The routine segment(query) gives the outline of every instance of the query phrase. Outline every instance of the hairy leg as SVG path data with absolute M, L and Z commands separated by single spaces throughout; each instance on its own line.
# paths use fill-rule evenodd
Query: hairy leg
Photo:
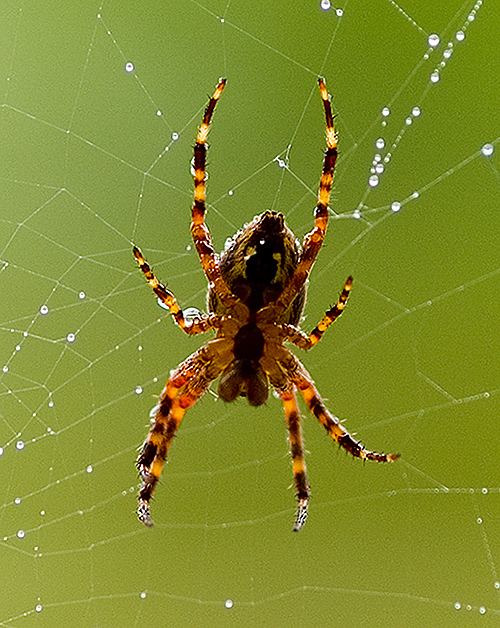
M 358 441 L 343 427 L 338 418 L 331 414 L 326 407 L 317 390 L 311 377 L 301 363 L 293 354 L 283 347 L 283 352 L 278 362 L 284 369 L 290 379 L 299 390 L 310 410 L 318 419 L 333 439 L 354 457 L 381 462 L 391 462 L 398 458 L 400 454 L 392 454 L 378 453 L 367 449 Z
M 203 269 L 207 278 L 213 289 L 225 307 L 229 309 L 239 303 L 239 299 L 233 295 L 222 278 L 208 228 L 205 223 L 206 205 L 206 187 L 205 183 L 206 173 L 206 154 L 207 148 L 206 143 L 214 110 L 225 86 L 227 80 L 221 78 L 206 108 L 202 122 L 198 130 L 194 150 L 194 199 L 192 207 L 191 232 L 196 249 Z
M 159 479 L 173 439 L 187 409 L 194 405 L 206 391 L 211 383 L 232 360 L 231 342 L 215 339 L 194 353 L 180 365 L 168 380 L 160 398 L 155 419 L 137 461 L 137 466 L 143 481 L 139 494 L 138 517 L 148 527 L 153 525 L 149 509 L 149 503 Z
M 300 531 L 306 520 L 310 492 L 306 472 L 306 468 L 304 458 L 304 451 L 301 430 L 301 420 L 294 392 L 291 389 L 279 394 L 283 403 L 286 422 L 288 429 L 293 472 L 297 498 L 298 502 L 298 509 L 295 523 L 293 531 L 297 532 Z
M 191 321 L 186 320 L 183 312 L 179 306 L 175 297 L 157 278 L 138 247 L 134 246 L 133 251 L 137 262 L 141 270 L 145 276 L 149 284 L 157 296 L 169 309 L 179 327 L 187 334 L 192 335 L 203 333 L 217 326 L 218 317 L 212 314 L 203 314 Z
M 335 305 L 327 311 L 321 320 L 309 335 L 306 334 L 292 325 L 283 325 L 286 335 L 286 339 L 293 343 L 298 347 L 304 350 L 309 350 L 319 342 L 325 332 L 340 316 L 344 309 L 351 290 L 353 280 L 351 276 L 346 281 L 343 289 Z
M 304 284 L 322 245 L 327 228 L 330 196 L 337 156 L 337 136 L 335 131 L 329 95 L 323 78 L 319 78 L 318 82 L 321 96 L 324 105 L 326 125 L 326 138 L 327 148 L 325 152 L 322 172 L 318 194 L 318 200 L 315 212 L 315 223 L 311 232 L 304 237 L 302 255 L 292 278 L 274 305 L 276 316 L 288 307 Z

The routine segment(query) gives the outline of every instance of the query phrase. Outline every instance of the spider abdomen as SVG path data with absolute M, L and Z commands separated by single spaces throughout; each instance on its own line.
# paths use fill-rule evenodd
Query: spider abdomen
M 279 297 L 285 287 L 291 280 L 300 258 L 301 248 L 294 234 L 286 224 L 283 214 L 273 211 L 267 210 L 243 227 L 230 241 L 220 256 L 219 266 L 221 275 L 231 291 L 235 295 L 254 313 L 273 302 Z M 290 306 L 278 321 L 298 325 L 305 304 L 306 288 L 304 284 Z M 210 289 L 208 299 L 210 311 L 222 315 L 226 313 L 214 290 Z

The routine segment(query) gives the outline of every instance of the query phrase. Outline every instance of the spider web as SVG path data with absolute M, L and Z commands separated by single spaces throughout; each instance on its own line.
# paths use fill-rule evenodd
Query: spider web
M 293 624 L 359 626 L 497 625 L 500 620 L 499 410 L 500 262 L 498 254 L 499 14 L 492 0 L 398 3 L 390 1 L 263 3 L 193 1 L 159 3 L 4 3 L 1 71 L 0 360 L 1 585 L 0 626 L 281 626 Z M 185 337 L 156 303 L 131 254 L 135 242 L 185 307 L 204 309 L 206 282 L 189 239 L 192 143 L 207 98 L 221 74 L 229 79 L 210 134 L 207 220 L 216 246 L 266 207 L 281 211 L 299 237 L 311 228 L 324 144 L 324 120 L 315 78 L 325 75 L 336 115 L 340 150 L 327 239 L 312 274 L 303 329 L 310 330 L 335 299 L 348 273 L 355 276 L 354 288 L 346 312 L 312 352 L 300 355 L 332 411 L 371 449 L 402 453 L 395 465 L 362 464 L 339 453 L 317 421 L 305 411 L 303 422 L 312 495 L 309 520 L 301 535 L 292 535 L 295 502 L 282 408 L 275 398 L 256 411 L 242 400 L 226 406 L 210 393 L 186 415 L 153 503 L 154 529 L 146 529 L 136 520 L 136 454 L 148 430 L 150 412 L 170 370 L 204 341 Z

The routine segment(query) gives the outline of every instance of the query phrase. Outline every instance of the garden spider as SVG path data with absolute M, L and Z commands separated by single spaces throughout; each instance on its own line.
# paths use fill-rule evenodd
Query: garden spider
M 383 462 L 394 461 L 399 455 L 378 453 L 367 450 L 346 431 L 337 418 L 329 412 L 315 387 L 313 380 L 302 364 L 283 344 L 286 340 L 305 350 L 312 348 L 322 337 L 327 328 L 342 314 L 352 286 L 352 277 L 348 278 L 336 304 L 328 310 L 309 336 L 298 329 L 305 303 L 307 278 L 320 249 L 327 229 L 330 193 L 337 155 L 337 141 L 329 97 L 324 80 L 319 77 L 319 87 L 326 118 L 326 148 L 313 229 L 306 235 L 301 247 L 291 230 L 286 225 L 282 214 L 267 210 L 238 232 L 220 257 L 215 254 L 208 229 L 205 224 L 205 182 L 206 142 L 214 110 L 226 83 L 225 78 L 220 80 L 209 102 L 197 134 L 194 150 L 194 201 L 192 207 L 191 232 L 200 261 L 209 283 L 208 298 L 209 314 L 201 314 L 190 321 L 185 317 L 174 296 L 156 277 L 138 247 L 133 248 L 135 257 L 148 282 L 161 302 L 167 306 L 181 329 L 191 335 L 215 330 L 216 336 L 181 363 L 169 378 L 161 395 L 154 420 L 137 462 L 142 481 L 139 497 L 138 517 L 147 526 L 152 526 L 149 503 L 161 473 L 173 439 L 185 413 L 207 390 L 213 380 L 219 377 L 218 394 L 223 401 L 230 402 L 243 395 L 253 407 L 267 402 L 269 382 L 283 403 L 288 431 L 298 507 L 293 531 L 299 531 L 305 523 L 310 492 L 306 474 L 299 412 L 295 392 L 300 392 L 310 410 L 339 445 L 356 457 Z

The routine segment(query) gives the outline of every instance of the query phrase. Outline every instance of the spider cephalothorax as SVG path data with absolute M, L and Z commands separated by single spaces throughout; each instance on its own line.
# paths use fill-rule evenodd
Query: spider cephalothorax
M 159 478 L 171 444 L 185 412 L 205 393 L 212 381 L 219 377 L 218 395 L 228 403 L 243 395 L 252 406 L 261 406 L 267 399 L 270 385 L 282 400 L 288 429 L 298 505 L 294 531 L 300 531 L 306 519 L 309 496 L 299 414 L 295 392 L 299 391 L 308 406 L 334 440 L 356 457 L 383 462 L 394 461 L 398 455 L 372 452 L 366 449 L 347 432 L 336 417 L 329 412 L 315 387 L 313 380 L 302 364 L 282 343 L 288 341 L 305 350 L 312 348 L 343 311 L 352 286 L 352 277 L 348 278 L 338 300 L 308 336 L 298 328 L 306 297 L 306 281 L 324 239 L 328 220 L 328 204 L 337 155 L 337 143 L 330 103 L 324 80 L 319 78 L 319 86 L 325 112 L 327 148 L 325 154 L 313 229 L 305 238 L 301 246 L 280 213 L 267 211 L 255 218 L 235 235 L 219 258 L 215 254 L 205 222 L 205 175 L 206 141 L 214 109 L 227 81 L 221 79 L 206 109 L 194 147 L 195 191 L 191 219 L 191 232 L 205 274 L 209 282 L 208 303 L 210 313 L 201 315 L 192 320 L 186 319 L 175 298 L 157 279 L 138 248 L 134 246 L 134 254 L 140 267 L 157 296 L 170 310 L 177 324 L 188 334 L 198 334 L 214 329 L 216 336 L 178 366 L 167 382 L 160 398 L 153 424 L 137 462 L 142 479 L 138 512 L 140 520 L 151 527 L 149 503 Z

